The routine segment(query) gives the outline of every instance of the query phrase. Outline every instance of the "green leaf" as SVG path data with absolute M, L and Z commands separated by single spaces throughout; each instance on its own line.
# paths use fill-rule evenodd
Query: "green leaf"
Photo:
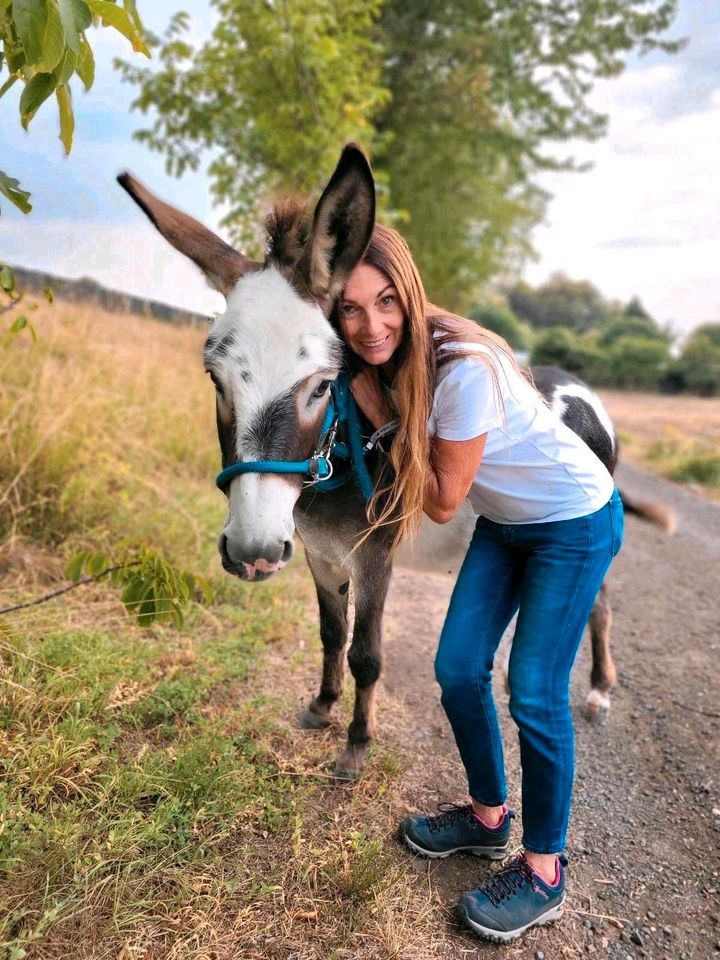
M 19 317 L 15 320 L 11 326 L 10 331 L 13 334 L 17 334 L 27 326 L 28 322 L 27 318 L 24 315 Z
M 9 265 L 3 265 L 0 271 L 0 286 L 7 292 L 13 291 L 15 284 L 15 277 L 14 272 Z
M 7 175 L 0 169 L 0 192 L 25 214 L 31 212 L 32 206 L 29 202 L 30 196 L 29 192 L 21 189 L 18 180 Z
M 85 560 L 88 552 L 84 551 L 70 558 L 66 567 L 65 573 L 68 579 L 75 581 L 79 580 L 82 573 Z
M 39 73 L 34 76 L 26 85 L 20 99 L 20 109 L 22 128 L 27 129 L 29 123 L 41 105 L 52 93 L 56 86 L 56 78 L 53 74 Z
M 74 127 L 74 117 L 72 107 L 71 93 L 70 88 L 66 83 L 56 88 L 56 96 L 58 104 L 60 120 L 60 139 L 64 146 L 66 155 L 70 154 L 72 146 Z
M 25 53 L 21 43 L 18 42 L 15 46 L 9 49 L 6 47 L 4 52 L 6 57 L 8 69 L 10 73 L 15 73 L 21 69 L 26 63 Z
M 89 43 L 82 37 L 80 38 L 79 53 L 76 69 L 77 74 L 80 78 L 86 90 L 90 90 L 93 84 L 95 76 L 95 62 L 93 53 Z
M 65 50 L 64 56 L 54 70 L 54 74 L 57 85 L 62 85 L 67 83 L 75 70 L 78 62 L 78 54 L 68 46 Z
M 15 74 L 11 74 L 5 82 L 0 89 L 0 99 L 14 84 L 18 78 Z
M 46 0 L 13 0 L 12 15 L 17 32 L 23 46 L 27 64 L 33 65 L 39 62 L 43 54 L 45 35 L 48 19 L 48 6 Z
M 90 12 L 86 4 L 80 0 L 57 0 L 58 9 L 64 32 L 65 40 L 68 46 L 75 53 L 79 53 L 80 34 L 91 25 L 92 20 Z
M 145 586 L 144 582 L 138 578 L 132 578 L 120 596 L 121 601 L 131 613 L 135 614 L 137 602 L 140 600 Z
M 71 0 L 76 24 L 81 33 L 90 27 L 92 23 L 92 15 L 86 0 Z
M 90 555 L 87 560 L 87 571 L 89 575 L 96 577 L 106 569 L 110 565 L 107 556 L 101 552 L 97 552 Z
M 54 294 L 52 288 L 48 286 L 43 288 L 43 294 L 49 303 L 53 303 L 54 299 Z
M 130 41 L 134 50 L 150 57 L 150 52 L 142 35 L 126 10 L 119 7 L 109 0 L 88 0 L 87 4 L 91 11 L 99 16 L 104 24 L 113 27 Z
M 44 72 L 51 72 L 61 59 L 65 49 L 65 39 L 63 26 L 58 9 L 53 3 L 49 3 L 47 21 L 44 37 L 42 55 L 37 64 L 38 69 Z

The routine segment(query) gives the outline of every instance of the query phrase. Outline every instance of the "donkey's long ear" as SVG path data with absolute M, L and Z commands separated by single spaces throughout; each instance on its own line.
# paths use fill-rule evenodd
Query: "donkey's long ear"
M 335 296 L 340 292 L 349 274 L 362 258 L 372 233 L 375 215 L 375 195 L 374 182 L 369 163 L 363 152 L 355 144 L 348 144 L 344 148 L 336 168 L 315 209 L 311 234 L 298 267 L 303 274 L 312 293 L 318 297 Z
M 261 264 L 246 257 L 231 247 L 195 219 L 171 206 L 153 195 L 146 187 L 126 172 L 116 178 L 120 184 L 130 195 L 145 213 L 165 239 L 179 251 L 197 264 L 214 287 L 227 297 L 237 280 L 246 273 L 260 268 Z

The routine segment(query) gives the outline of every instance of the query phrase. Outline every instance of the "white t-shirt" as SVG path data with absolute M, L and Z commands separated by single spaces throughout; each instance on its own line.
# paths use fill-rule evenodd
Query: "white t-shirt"
M 446 440 L 461 441 L 487 434 L 484 454 L 469 495 L 475 512 L 497 523 L 532 523 L 572 519 L 590 514 L 605 505 L 612 495 L 614 483 L 607 469 L 585 443 L 551 411 L 537 392 L 515 369 L 508 359 L 481 345 L 449 344 L 444 349 L 467 349 L 488 354 L 493 358 L 498 377 L 497 388 L 490 368 L 483 359 L 471 357 L 451 361 L 440 367 L 428 426 L 430 434 Z

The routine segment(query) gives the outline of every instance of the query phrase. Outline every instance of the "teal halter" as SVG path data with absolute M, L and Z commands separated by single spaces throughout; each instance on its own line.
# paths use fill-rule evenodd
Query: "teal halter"
M 376 432 L 368 443 L 363 447 L 357 408 L 349 388 L 348 374 L 340 373 L 330 387 L 330 398 L 320 433 L 319 445 L 309 459 L 301 461 L 255 461 L 237 462 L 226 467 L 217 475 L 216 484 L 223 492 L 235 476 L 246 473 L 300 474 L 306 476 L 305 485 L 314 487 L 321 492 L 327 492 L 340 486 L 348 480 L 353 472 L 365 501 L 370 500 L 374 490 L 374 484 L 365 463 L 365 456 L 379 438 L 390 430 L 385 428 Z M 332 457 L 347 461 L 349 466 L 340 474 L 335 472 Z M 336 440 L 337 429 L 346 425 L 347 444 Z

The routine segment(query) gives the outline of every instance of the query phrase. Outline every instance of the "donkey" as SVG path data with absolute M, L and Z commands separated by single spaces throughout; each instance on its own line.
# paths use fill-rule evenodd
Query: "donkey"
M 295 203 L 274 210 L 268 218 L 268 252 L 263 262 L 252 260 L 232 248 L 195 220 L 160 200 L 126 172 L 117 179 L 172 246 L 198 264 L 211 284 L 227 297 L 227 311 L 212 324 L 204 348 L 205 368 L 215 386 L 217 425 L 229 512 L 217 546 L 225 571 L 247 581 L 264 580 L 289 563 L 294 553 L 293 534 L 298 531 L 316 587 L 324 657 L 320 688 L 299 719 L 305 729 L 326 728 L 343 685 L 350 585 L 354 596 L 354 625 L 347 660 L 355 682 L 355 704 L 346 744 L 335 764 L 336 777 L 353 780 L 361 773 L 375 729 L 374 696 L 381 669 L 381 620 L 391 573 L 392 527 L 382 527 L 357 545 L 367 526 L 365 499 L 353 481 L 323 493 L 302 474 L 262 472 L 267 461 L 318 462 L 331 387 L 343 367 L 343 346 L 328 319 L 332 304 L 365 251 L 374 223 L 375 197 L 373 175 L 362 150 L 348 144 L 312 215 Z M 610 470 L 615 466 L 616 444 L 609 419 L 593 398 L 553 371 L 539 372 L 538 385 L 551 402 L 563 404 L 562 418 L 585 439 Z M 401 550 L 399 561 L 438 571 L 456 573 L 470 539 L 475 520 L 467 504 L 451 522 L 441 527 L 426 518 L 415 550 Z M 593 661 L 588 709 L 596 716 L 607 709 L 616 674 L 609 648 L 610 608 L 603 588 L 590 619 Z M 387 461 L 376 447 L 365 461 L 372 482 L 376 483 Z

